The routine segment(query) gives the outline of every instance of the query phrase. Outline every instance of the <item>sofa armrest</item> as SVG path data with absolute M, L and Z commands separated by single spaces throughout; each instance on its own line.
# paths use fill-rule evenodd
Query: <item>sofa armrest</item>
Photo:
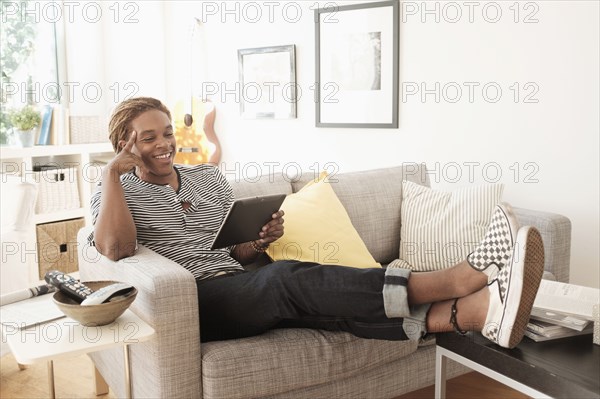
M 540 232 L 543 240 L 545 251 L 545 271 L 551 272 L 559 282 L 569 282 L 570 262 L 571 234 L 571 222 L 567 217 L 557 214 L 520 208 L 513 208 L 516 216 L 519 222 L 522 226 L 527 225 L 536 227 Z
M 131 345 L 131 371 L 133 386 L 133 392 L 136 397 L 201 397 L 201 361 L 199 319 L 196 282 L 192 274 L 176 263 L 142 246 L 134 256 L 115 262 L 99 254 L 96 249 L 88 244 L 87 238 L 92 231 L 91 226 L 81 229 L 78 235 L 78 250 L 80 277 L 82 281 L 107 280 L 126 282 L 136 287 L 138 294 L 130 309 L 156 330 L 155 336 L 148 342 Z M 96 366 L 110 386 L 117 392 L 119 397 L 124 395 L 122 374 L 110 370 L 113 366 L 106 357 L 104 371 L 100 361 L 96 362 Z

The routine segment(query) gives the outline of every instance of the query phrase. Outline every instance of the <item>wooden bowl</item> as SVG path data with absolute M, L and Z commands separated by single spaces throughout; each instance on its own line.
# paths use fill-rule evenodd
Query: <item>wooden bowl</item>
M 96 305 L 82 306 L 74 300 L 60 291 L 55 292 L 53 296 L 53 301 L 64 314 L 85 326 L 99 326 L 106 325 L 111 323 L 124 313 L 134 300 L 137 294 L 137 289 L 134 289 L 125 296 L 111 301 Z M 95 281 L 93 282 L 84 282 L 85 285 L 95 291 L 105 286 L 115 283 L 115 281 Z

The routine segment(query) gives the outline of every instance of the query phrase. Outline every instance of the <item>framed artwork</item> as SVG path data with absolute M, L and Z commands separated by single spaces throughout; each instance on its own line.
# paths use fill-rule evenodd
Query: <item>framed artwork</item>
M 245 49 L 238 50 L 239 75 L 241 95 L 240 108 L 242 117 L 252 119 L 285 119 L 296 118 L 297 89 L 296 84 L 295 57 L 295 45 L 290 45 Z
M 340 6 L 333 4 L 315 10 L 316 58 L 316 127 L 397 128 L 398 123 L 399 13 L 398 0 Z

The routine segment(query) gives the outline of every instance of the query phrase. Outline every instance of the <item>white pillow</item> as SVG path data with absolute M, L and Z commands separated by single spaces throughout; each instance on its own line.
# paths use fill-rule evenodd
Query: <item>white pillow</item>
M 462 261 L 473 251 L 485 235 L 495 207 L 501 200 L 503 189 L 503 184 L 478 185 L 462 188 L 448 192 L 429 188 L 404 180 L 401 213 L 401 237 L 399 258 L 406 261 L 414 271 L 430 271 L 444 269 Z
M 22 177 L 12 176 L 7 174 L 2 176 L 2 182 L 0 182 L 0 194 L 1 198 L 0 205 L 0 231 L 23 231 L 36 228 L 33 220 L 38 188 L 36 184 L 28 181 L 24 181 Z

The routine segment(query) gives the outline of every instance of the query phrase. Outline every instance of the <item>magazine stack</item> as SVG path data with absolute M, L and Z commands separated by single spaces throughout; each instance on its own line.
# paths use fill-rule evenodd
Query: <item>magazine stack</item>
M 534 303 L 531 315 L 525 334 L 528 337 L 538 342 L 586 334 L 594 334 L 594 322 L 593 311 L 600 305 L 600 289 L 592 288 L 548 280 L 542 280 L 539 290 Z

